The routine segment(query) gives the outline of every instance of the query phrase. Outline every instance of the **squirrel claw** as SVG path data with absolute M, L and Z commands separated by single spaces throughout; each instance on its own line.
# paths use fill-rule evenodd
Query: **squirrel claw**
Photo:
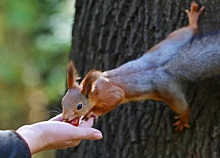
M 190 128 L 190 125 L 187 123 L 183 125 L 177 125 L 177 127 L 175 129 L 176 132 L 180 132 L 185 128 L 183 127 L 187 128 Z
M 180 115 L 174 117 L 174 119 L 178 120 L 172 125 L 176 127 L 175 130 L 176 131 L 180 132 L 185 128 L 190 128 L 190 126 L 188 122 L 189 122 L 189 115 L 190 111 L 189 106 L 184 112 L 180 113 Z
M 174 123 L 173 126 L 178 126 L 180 123 L 180 121 L 178 121 Z
M 98 114 L 97 116 L 94 112 L 91 112 L 87 113 L 87 114 L 83 116 L 82 120 L 87 120 L 91 117 L 94 118 L 94 125 L 96 123 L 98 119 Z
M 177 127 L 175 129 L 176 132 L 180 132 L 185 128 L 190 128 L 190 124 L 189 126 L 188 122 L 184 122 L 184 121 L 180 119 L 182 117 L 178 116 L 176 117 L 175 118 L 175 119 L 179 118 L 179 120 L 172 125 Z
M 181 116 L 174 116 L 174 120 L 175 118 L 176 120 L 181 118 L 179 117 Z M 175 125 L 177 123 L 176 121 Z

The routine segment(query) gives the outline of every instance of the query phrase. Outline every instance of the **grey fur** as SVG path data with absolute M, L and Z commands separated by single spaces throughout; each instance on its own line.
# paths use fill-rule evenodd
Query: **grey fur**
M 215 33 L 217 34 L 207 35 L 206 35 L 200 38 L 195 38 L 192 42 L 188 44 L 178 51 L 166 65 L 166 70 L 178 79 L 180 79 L 192 81 L 201 80 L 220 75 L 220 32 Z
M 182 101 L 182 106 L 186 109 L 188 105 L 186 101 L 185 96 L 183 89 L 183 81 L 188 81 L 190 82 L 204 79 L 215 76 L 220 75 L 220 32 L 212 35 L 206 35 L 202 37 L 198 38 L 192 38 L 194 37 L 190 29 L 186 27 L 178 30 L 172 33 L 172 38 L 168 38 L 157 45 L 141 57 L 135 60 L 129 62 L 113 70 L 107 71 L 107 78 L 116 82 L 123 84 L 125 91 L 128 91 L 131 95 L 140 94 L 144 94 L 137 100 L 151 98 L 150 94 L 154 91 L 161 92 L 166 92 L 170 94 L 174 97 L 173 100 L 177 100 L 175 99 L 178 98 Z M 184 35 L 184 37 L 180 35 Z

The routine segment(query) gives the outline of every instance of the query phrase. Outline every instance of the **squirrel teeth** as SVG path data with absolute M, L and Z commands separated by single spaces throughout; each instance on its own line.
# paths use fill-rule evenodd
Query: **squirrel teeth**
M 64 121 L 72 125 L 77 126 L 79 125 L 80 119 L 81 118 L 77 117 L 72 120 L 70 121 Z

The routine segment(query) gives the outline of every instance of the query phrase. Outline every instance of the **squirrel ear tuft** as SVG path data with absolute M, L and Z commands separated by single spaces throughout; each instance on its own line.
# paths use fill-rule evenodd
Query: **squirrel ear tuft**
M 83 87 L 82 88 L 81 93 L 87 97 L 88 99 L 89 94 L 91 91 L 93 83 L 98 79 L 101 73 L 100 71 L 91 70 L 86 76 L 82 82 Z
M 77 71 L 74 64 L 72 60 L 71 60 L 67 66 L 67 78 L 68 90 L 74 87 L 74 84 L 77 79 L 79 79 L 77 72 Z

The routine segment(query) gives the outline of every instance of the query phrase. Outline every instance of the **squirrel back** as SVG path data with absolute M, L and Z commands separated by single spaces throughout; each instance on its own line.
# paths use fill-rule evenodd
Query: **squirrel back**
M 180 49 L 178 53 L 176 53 L 166 65 L 165 68 L 167 71 L 178 79 L 193 81 L 201 80 L 213 77 L 220 75 L 220 31 L 216 32 L 208 35 L 198 36 L 193 39 L 190 43 Z

